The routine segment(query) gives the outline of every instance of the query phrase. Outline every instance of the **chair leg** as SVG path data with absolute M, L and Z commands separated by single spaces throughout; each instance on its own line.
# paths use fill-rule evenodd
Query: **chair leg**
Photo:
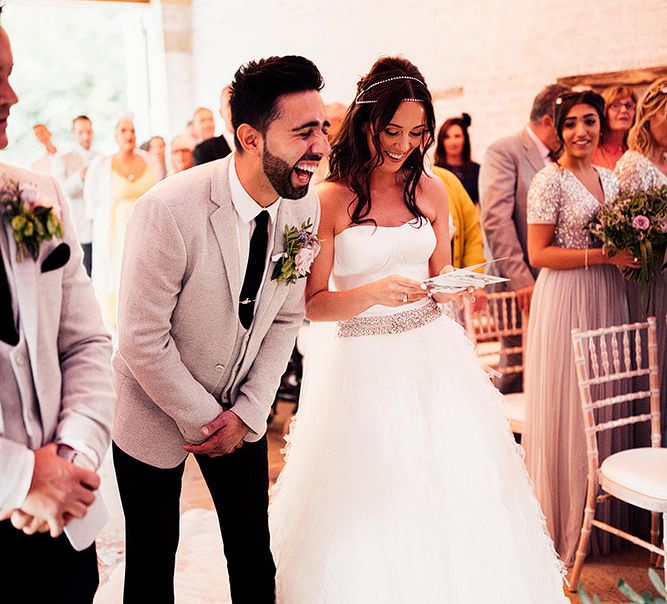
M 663 568 L 664 572 L 663 581 L 667 586 L 667 512 L 662 514 L 663 518 Z
M 580 537 L 573 568 L 569 588 L 571 592 L 577 592 L 580 577 L 584 562 L 585 561 L 589 545 L 593 518 L 594 520 L 597 495 L 597 481 L 589 479 L 588 483 L 586 503 Z
M 660 513 L 656 512 L 651 512 L 651 543 L 654 545 L 659 547 Z M 651 552 L 650 557 L 650 565 L 655 566 L 658 564 L 659 556 L 653 552 Z

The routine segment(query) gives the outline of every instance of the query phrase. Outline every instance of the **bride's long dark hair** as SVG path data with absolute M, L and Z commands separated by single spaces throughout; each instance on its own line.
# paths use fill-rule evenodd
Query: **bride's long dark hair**
M 345 183 L 356 195 L 348 210 L 352 224 L 375 223 L 373 219 L 368 217 L 371 210 L 370 183 L 371 174 L 383 161 L 380 139 L 380 134 L 390 122 L 401 102 L 407 99 L 421 102 L 425 110 L 426 130 L 423 144 L 411 152 L 400 169 L 404 180 L 403 201 L 413 216 L 420 221 L 426 218 L 416 203 L 416 192 L 421 176 L 425 174 L 424 161 L 426 151 L 433 145 L 435 133 L 435 119 L 431 96 L 421 73 L 412 63 L 401 57 L 382 57 L 374 64 L 369 73 L 357 83 L 357 98 L 349 107 L 338 135 L 333 143 L 329 161 L 330 174 L 326 180 Z M 374 150 L 369 149 L 367 134 L 370 131 Z

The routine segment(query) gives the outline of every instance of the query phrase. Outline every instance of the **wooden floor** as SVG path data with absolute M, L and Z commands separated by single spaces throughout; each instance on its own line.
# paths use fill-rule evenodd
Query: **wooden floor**
M 648 564 L 648 552 L 630 545 L 627 549 L 607 556 L 590 559 L 585 564 L 582 576 L 582 581 L 589 593 L 599 595 L 603 602 L 626 602 L 616 588 L 618 578 L 622 578 L 640 593 L 645 590 L 654 593 L 647 574 Z M 103 494 L 111 510 L 111 519 L 102 536 L 102 543 L 97 544 L 103 564 L 101 578 L 103 585 L 124 557 L 124 547 L 122 533 L 122 514 L 117 496 L 110 484 L 113 480 L 111 467 L 107 465 L 106 472 L 108 478 L 109 491 Z M 196 463 L 191 456 L 186 464 L 181 502 L 182 512 L 199 509 L 212 510 L 213 506 L 206 486 Z M 274 420 L 268 431 L 269 447 L 269 467 L 271 483 L 275 481 L 283 466 L 283 456 L 280 450 L 284 447 L 283 431 L 289 421 L 293 405 L 281 402 L 278 415 Z M 103 598 L 105 589 L 101 589 L 99 603 L 113 602 L 116 596 Z M 579 597 L 566 591 L 572 602 L 579 602 Z M 537 603 L 516 603 L 520 604 L 539 604 Z M 118 576 L 111 579 L 118 581 Z

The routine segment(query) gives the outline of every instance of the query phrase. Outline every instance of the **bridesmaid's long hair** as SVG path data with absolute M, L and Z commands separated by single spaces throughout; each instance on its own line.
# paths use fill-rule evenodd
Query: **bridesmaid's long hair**
M 421 73 L 412 63 L 401 57 L 382 57 L 374 64 L 369 73 L 358 82 L 356 98 L 347 111 L 338 135 L 334 141 L 329 161 L 330 172 L 327 181 L 342 182 L 350 188 L 355 196 L 348 210 L 352 224 L 375 223 L 374 219 L 368 217 L 371 210 L 370 183 L 371 174 L 383 161 L 380 140 L 380 134 L 390 122 L 401 102 L 406 99 L 420 101 L 425 109 L 426 132 L 421 146 L 413 150 L 400 168 L 404 180 L 403 201 L 416 220 L 426 219 L 416 202 L 416 192 L 421 176 L 425 174 L 424 163 L 426 151 L 434 144 L 435 119 L 431 96 Z M 374 149 L 369 149 L 368 132 Z
M 656 145 L 654 138 L 650 130 L 650 120 L 658 115 L 663 115 L 667 109 L 667 78 L 660 78 L 650 86 L 636 108 L 635 122 L 628 135 L 628 144 L 629 148 L 649 157 L 651 156 Z

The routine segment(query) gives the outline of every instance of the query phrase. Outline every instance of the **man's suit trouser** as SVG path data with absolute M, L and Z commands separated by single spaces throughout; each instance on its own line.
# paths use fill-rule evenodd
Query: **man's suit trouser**
M 14 528 L 9 520 L 0 522 L 0 586 L 3 592 L 0 601 L 10 604 L 91 604 L 99 583 L 96 549 L 94 544 L 81 552 L 75 551 L 64 534 L 54 539 L 47 533 L 28 535 Z
M 219 520 L 228 569 L 233 604 L 273 604 L 275 597 L 275 567 L 271 553 L 268 526 L 268 472 L 267 443 L 265 437 L 255 443 L 246 443 L 234 453 L 214 458 L 203 455 L 195 456 L 211 494 Z M 155 602 L 162 604 L 174 602 L 173 578 L 179 531 L 181 481 L 185 462 L 173 469 L 161 469 L 145 464 L 126 454 L 114 442 L 113 458 L 125 518 L 126 534 L 126 561 L 124 595 L 124 604 Z

